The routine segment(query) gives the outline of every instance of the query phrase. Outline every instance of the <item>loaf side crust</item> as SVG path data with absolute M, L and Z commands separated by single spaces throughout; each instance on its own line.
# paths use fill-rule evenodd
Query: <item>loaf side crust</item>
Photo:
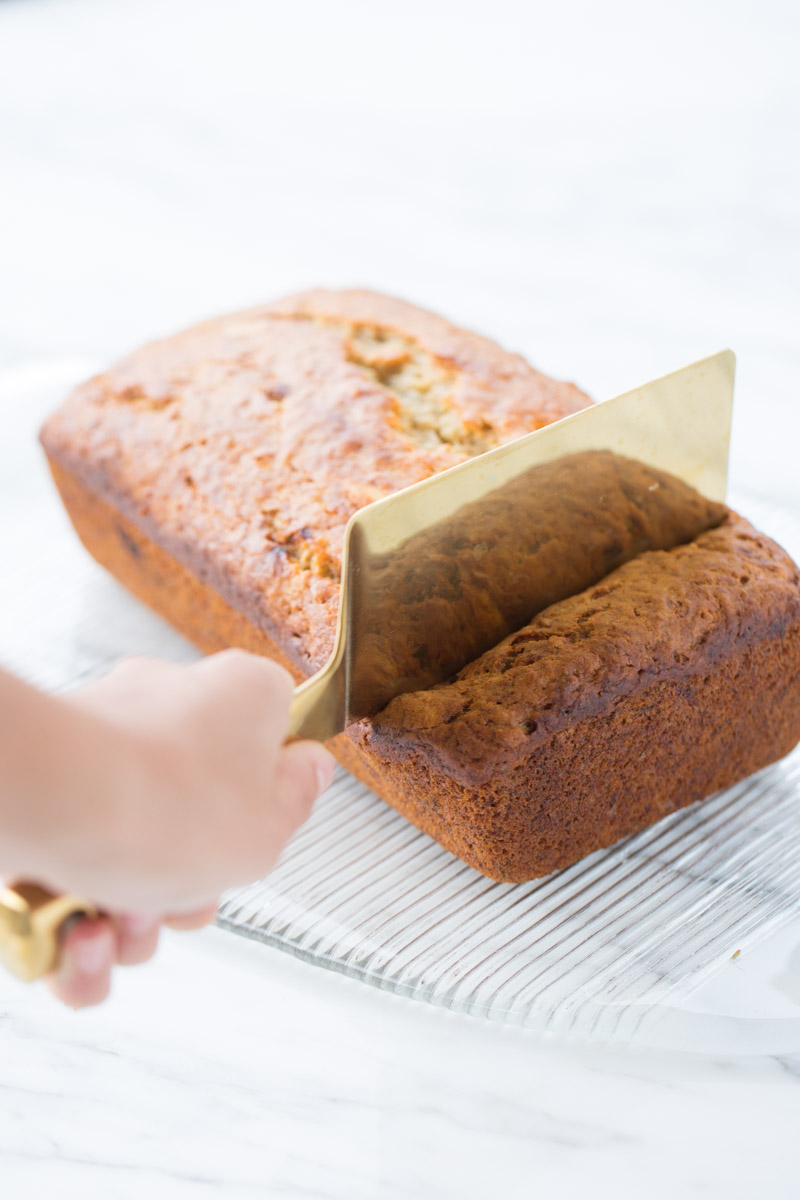
M 373 781 L 387 780 L 381 794 L 419 825 L 421 813 L 447 848 L 491 877 L 513 883 L 551 873 L 747 776 L 787 754 L 800 741 L 800 573 L 785 551 L 733 514 L 726 523 L 679 548 L 640 556 L 606 577 L 601 585 L 555 605 L 463 671 L 454 683 L 399 697 L 371 722 L 363 722 L 347 731 L 358 752 L 369 757 Z

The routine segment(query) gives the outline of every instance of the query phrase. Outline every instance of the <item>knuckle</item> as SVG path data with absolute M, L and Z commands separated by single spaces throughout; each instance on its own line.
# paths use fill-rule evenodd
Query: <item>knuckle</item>
M 218 653 L 205 661 L 238 686 L 250 684 L 262 690 L 268 690 L 273 693 L 290 695 L 294 685 L 290 675 L 278 664 L 271 660 L 237 648 L 232 648 Z
M 239 679 L 253 672 L 253 657 L 243 650 L 238 648 L 232 648 L 219 652 L 206 660 L 209 669 L 217 671 L 231 678 Z
M 297 754 L 292 756 L 294 760 L 283 774 L 281 782 L 281 804 L 294 827 L 306 819 L 318 794 L 318 783 L 313 760 Z
M 220 667 L 235 668 L 239 668 L 250 660 L 251 655 L 240 647 L 232 647 L 221 651 L 211 657 L 209 661 L 217 663 Z
M 145 675 L 151 674 L 155 671 L 162 671 L 171 669 L 175 665 L 163 660 L 152 656 L 139 655 L 122 658 L 113 668 L 113 672 L 118 678 L 129 679 L 138 679 Z
M 112 674 L 118 679 L 128 679 L 139 674 L 142 668 L 143 657 L 127 657 L 120 660 L 113 668 Z

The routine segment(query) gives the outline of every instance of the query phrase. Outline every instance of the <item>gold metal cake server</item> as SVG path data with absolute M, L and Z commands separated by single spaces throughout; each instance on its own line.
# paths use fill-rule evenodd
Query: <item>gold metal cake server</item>
M 324 668 L 295 690 L 290 734 L 327 741 L 354 721 L 380 712 L 395 695 L 440 683 L 555 601 L 584 589 L 621 562 L 613 557 L 614 530 L 607 529 L 604 491 L 611 480 L 634 498 L 682 506 L 686 496 L 671 496 L 660 471 L 718 503 L 725 500 L 735 367 L 734 353 L 725 350 L 644 386 L 570 416 L 365 507 L 351 518 L 345 536 L 339 616 L 334 652 Z M 550 585 L 557 563 L 536 544 L 543 506 L 554 499 L 571 520 L 557 549 L 558 559 L 577 562 L 561 593 Z M 574 539 L 577 524 L 592 544 L 577 550 Z M 701 530 L 688 527 L 678 540 L 688 541 Z M 650 549 L 645 539 L 635 552 Z M 484 603 L 490 590 L 494 604 Z
M 726 490 L 735 362 L 732 352 L 724 351 L 643 386 L 566 418 L 367 506 L 352 517 L 345 533 L 340 606 L 334 650 L 326 666 L 295 690 L 289 735 L 327 741 L 357 719 L 377 715 L 395 695 L 440 683 L 555 601 L 585 589 L 631 556 L 654 547 L 665 532 L 673 544 L 689 540 L 720 518 Z M 0 961 L 21 978 L 30 980 L 51 971 L 58 958 L 58 930 L 69 915 L 94 913 L 94 906 L 76 897 L 53 897 L 42 889 L 21 883 L 0 893 Z M 623 531 L 612 519 L 611 492 L 625 494 L 631 515 Z

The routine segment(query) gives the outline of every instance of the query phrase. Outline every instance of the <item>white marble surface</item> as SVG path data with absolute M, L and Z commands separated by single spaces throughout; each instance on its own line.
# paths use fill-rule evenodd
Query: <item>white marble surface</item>
M 44 995 L 3 981 L 0 1165 L 9 1196 L 119 1196 L 193 1197 L 211 1194 L 353 1198 L 474 1197 L 551 1194 L 558 1197 L 795 1196 L 797 1186 L 800 1059 L 687 1059 L 613 1053 L 599 1047 L 579 1049 L 403 1001 L 214 930 L 194 938 L 171 937 L 153 967 L 127 972 L 106 1010 L 78 1015 L 56 1011 Z
M 0 365 L 6 372 L 108 359 L 138 342 L 213 312 L 309 285 L 361 283 L 406 295 L 486 331 L 602 397 L 728 344 L 740 357 L 733 478 L 790 506 L 800 501 L 797 466 L 800 299 L 800 101 L 795 68 L 800 19 L 794 3 L 674 3 L 662 12 L 635 3 L 484 4 L 410 1 L 403 5 L 243 0 L 4 0 L 0 7 Z M 105 1009 L 76 1015 L 58 1009 L 43 992 L 0 979 L 0 1180 L 3 1196 L 142 1196 L 483 1197 L 497 1193 L 587 1196 L 794 1197 L 800 1165 L 800 1056 L 669 1057 L 560 1043 L 404 1002 L 215 931 L 168 939 L 153 965 L 124 973 Z M 784 987 L 800 988 L 797 949 L 786 958 Z

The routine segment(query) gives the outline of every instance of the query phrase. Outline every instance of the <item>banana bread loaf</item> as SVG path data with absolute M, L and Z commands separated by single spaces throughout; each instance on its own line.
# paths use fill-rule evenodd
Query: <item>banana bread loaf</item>
M 739 780 L 790 751 L 800 738 L 800 571 L 782 549 L 732 513 L 721 525 L 672 550 L 642 553 L 586 590 L 543 610 L 530 623 L 465 668 L 452 683 L 397 697 L 371 722 L 363 721 L 349 731 L 357 749 L 370 752 L 369 764 L 387 799 L 447 844 L 451 850 L 494 878 L 518 881 L 546 874 Z
M 588 405 L 589 399 L 571 384 L 555 383 L 489 341 L 402 302 L 364 292 L 310 293 L 206 323 L 143 349 L 81 386 L 44 427 L 41 438 L 67 509 L 86 547 L 127 586 L 208 652 L 234 644 L 276 658 L 301 680 L 328 658 L 335 629 L 343 532 L 352 511 L 384 495 Z M 642 542 L 643 506 L 620 487 L 607 506 L 616 530 L 613 563 L 630 561 L 579 594 L 562 598 L 462 671 L 454 682 L 396 699 L 373 721 L 361 722 L 331 744 L 341 762 L 441 843 L 490 877 L 517 882 L 564 866 L 781 757 L 800 739 L 800 584 L 794 563 L 773 543 L 687 488 L 676 493 L 677 517 Z

